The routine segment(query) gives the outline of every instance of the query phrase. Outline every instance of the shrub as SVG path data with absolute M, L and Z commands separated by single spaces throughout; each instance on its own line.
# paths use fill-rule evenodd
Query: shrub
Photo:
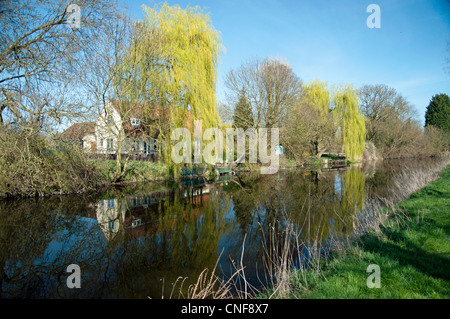
M 0 155 L 0 192 L 7 196 L 18 196 L 22 197 L 81 192 L 91 189 L 99 183 L 99 175 L 91 163 L 87 160 L 79 147 L 59 142 L 54 142 L 37 133 L 31 134 L 25 131 L 19 131 L 0 127 L 0 142 L 2 146 L 2 151 Z

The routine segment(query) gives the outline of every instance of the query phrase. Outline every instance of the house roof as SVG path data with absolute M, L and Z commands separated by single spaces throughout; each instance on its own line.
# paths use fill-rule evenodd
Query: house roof
M 111 105 L 113 106 L 115 110 L 119 113 L 122 118 L 127 119 L 134 118 L 161 119 L 162 117 L 169 116 L 171 112 L 169 107 L 165 107 L 160 105 L 151 105 L 150 107 L 146 107 L 146 105 L 142 103 L 134 103 L 122 101 L 114 100 L 110 100 Z
M 120 115 L 123 121 L 123 127 L 127 136 L 131 136 L 136 137 L 143 134 L 149 127 L 144 125 L 138 126 L 133 126 L 129 120 L 133 118 L 143 119 L 160 120 L 172 118 L 174 116 L 170 107 L 166 107 L 159 105 L 152 105 L 149 107 L 144 104 L 140 103 L 133 103 L 124 101 L 114 100 L 110 100 L 111 104 L 114 108 Z M 192 115 L 190 110 L 187 111 L 187 116 L 185 125 L 187 128 L 191 128 L 191 119 Z
M 71 140 L 78 139 L 82 139 L 87 135 L 96 133 L 95 132 L 95 122 L 84 122 L 82 123 L 75 123 L 59 135 L 59 139 Z

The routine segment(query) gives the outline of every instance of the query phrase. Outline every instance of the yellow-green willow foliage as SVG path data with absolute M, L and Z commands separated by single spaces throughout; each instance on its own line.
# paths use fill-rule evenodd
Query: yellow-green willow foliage
M 330 111 L 331 102 L 330 93 L 326 82 L 316 80 L 303 85 L 301 99 L 291 110 L 289 118 L 286 122 L 285 133 L 282 137 L 284 143 L 290 152 L 291 152 L 297 157 L 302 157 L 306 154 L 311 154 L 320 158 L 321 154 L 332 148 L 335 140 L 335 127 L 333 115 Z
M 164 5 L 151 8 L 144 5 L 143 9 L 145 13 L 143 21 L 135 22 L 132 40 L 127 54 L 119 66 L 119 90 L 123 100 L 142 105 L 142 114 L 148 118 L 158 120 L 152 122 L 153 131 L 159 132 L 160 155 L 168 165 L 166 166 L 169 174 L 177 174 L 179 166 L 171 162 L 171 155 L 172 145 L 177 142 L 170 139 L 170 134 L 174 128 L 188 128 L 194 138 L 194 120 L 202 120 L 202 130 L 212 127 L 220 127 L 220 120 L 216 107 L 216 91 L 218 55 L 223 51 L 218 32 L 213 28 L 210 18 L 197 7 L 188 7 L 184 10 L 177 5 L 173 6 Z
M 365 126 L 365 119 L 359 108 L 358 96 L 356 90 L 351 86 L 346 86 L 348 87 L 338 89 L 335 94 L 334 101 L 335 106 L 334 113 L 340 130 L 339 132 L 343 151 L 345 152 L 347 159 L 354 160 L 360 158 L 364 151 L 365 135 L 366 131 Z
M 151 8 L 144 5 L 146 32 L 153 38 L 157 35 L 156 40 L 160 41 L 158 50 L 160 54 L 154 65 L 148 65 L 158 69 L 159 78 L 155 81 L 159 89 L 159 95 L 167 100 L 171 106 L 172 118 L 176 127 L 186 127 L 186 120 L 193 124 L 194 119 L 202 120 L 203 128 L 217 127 L 219 123 L 219 117 L 216 108 L 216 100 L 215 93 L 217 78 L 217 70 L 218 56 L 222 50 L 219 34 L 214 28 L 208 15 L 204 13 L 197 7 L 182 9 L 179 5 L 171 6 L 165 4 L 160 7 Z M 144 58 L 147 53 L 143 46 L 139 53 Z M 193 116 L 188 119 L 187 112 L 190 108 Z
M 330 94 L 326 82 L 315 80 L 303 85 L 303 90 L 304 94 L 303 97 L 304 101 L 310 105 L 315 107 L 320 113 L 320 115 L 324 115 L 330 112 Z

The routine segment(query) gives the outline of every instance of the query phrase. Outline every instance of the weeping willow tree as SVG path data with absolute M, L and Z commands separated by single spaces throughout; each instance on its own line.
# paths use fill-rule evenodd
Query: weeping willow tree
M 304 101 L 319 111 L 320 115 L 323 116 L 330 112 L 330 93 L 327 86 L 327 83 L 319 80 L 315 80 L 303 85 L 303 93 L 304 93 L 303 97 Z
M 330 93 L 326 82 L 316 80 L 302 85 L 302 93 L 300 99 L 290 107 L 288 116 L 282 131 L 281 137 L 283 145 L 288 150 L 288 154 L 293 156 L 296 160 L 301 161 L 306 157 L 311 155 L 320 158 L 322 154 L 331 148 L 335 139 L 335 127 L 333 117 L 331 112 Z
M 334 113 L 339 129 L 338 133 L 342 144 L 342 151 L 345 152 L 347 158 L 351 160 L 356 160 L 360 158 L 364 151 L 365 136 L 366 130 L 364 117 L 359 108 L 358 96 L 356 91 L 351 85 L 346 87 L 337 89 L 334 98 Z
M 159 135 L 159 142 L 163 144 L 163 157 L 165 162 L 172 165 L 170 154 L 171 149 L 170 132 L 173 128 L 182 127 L 189 129 L 193 137 L 194 125 L 194 120 L 201 120 L 203 129 L 220 126 L 220 121 L 216 107 L 216 91 L 218 55 L 223 51 L 218 32 L 214 28 L 210 19 L 199 7 L 188 7 L 184 10 L 177 5 L 173 6 L 165 4 L 151 8 L 143 5 L 145 16 L 143 20 L 134 24 L 135 31 L 129 52 L 123 63 L 123 77 L 130 79 L 130 85 L 126 87 L 129 93 L 129 100 L 141 103 L 150 114 L 156 112 L 165 121 L 157 121 Z
M 314 133 L 311 137 L 312 151 L 319 159 L 326 150 L 330 148 L 334 140 L 334 136 L 333 132 L 335 132 L 334 123 L 331 111 L 331 101 L 327 83 L 322 81 L 315 80 L 305 85 L 303 89 L 304 95 L 303 99 L 305 104 L 309 106 L 315 114 L 314 129 Z
M 214 28 L 210 19 L 199 7 L 188 7 L 184 10 L 178 6 L 170 6 L 164 4 L 160 7 L 151 8 L 144 5 L 145 17 L 145 26 L 148 33 L 160 35 L 160 51 L 163 64 L 159 74 L 163 81 L 159 81 L 162 95 L 170 101 L 173 107 L 175 124 L 184 125 L 188 109 L 190 109 L 194 118 L 202 120 L 204 127 L 217 126 L 219 119 L 216 107 L 215 91 L 217 79 L 217 70 L 218 56 L 222 50 L 219 34 Z M 146 54 L 144 49 L 141 54 Z

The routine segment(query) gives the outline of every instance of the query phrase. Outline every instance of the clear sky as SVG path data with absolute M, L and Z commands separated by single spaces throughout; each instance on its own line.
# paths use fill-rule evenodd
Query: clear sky
M 450 59 L 450 0 L 259 0 L 167 0 L 168 5 L 179 4 L 183 9 L 188 5 L 199 6 L 210 15 L 214 28 L 219 31 L 226 51 L 220 58 L 217 91 L 218 99 L 224 101 L 224 77 L 232 69 L 238 68 L 243 62 L 253 58 L 280 58 L 287 61 L 297 75 L 304 81 L 319 79 L 333 85 L 351 84 L 358 88 L 365 84 L 385 84 L 394 88 L 410 102 L 418 110 L 418 119 L 424 123 L 424 116 L 427 105 L 434 94 L 443 93 L 450 95 L 450 69 L 445 71 L 446 59 Z M 129 0 L 124 3 L 136 19 L 142 18 L 142 4 L 152 7 L 161 1 Z M 369 4 L 377 4 L 380 8 L 381 28 L 368 28 L 366 22 L 371 13 L 366 11 Z

